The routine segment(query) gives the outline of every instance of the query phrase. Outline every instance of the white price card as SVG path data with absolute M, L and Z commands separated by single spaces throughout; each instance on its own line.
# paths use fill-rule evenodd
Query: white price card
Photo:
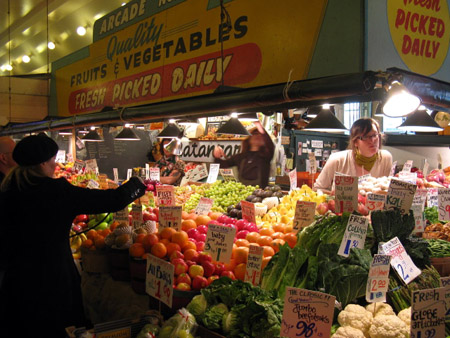
M 437 288 L 435 289 L 431 289 L 419 290 L 412 292 L 411 303 L 411 338 L 430 338 L 445 337 L 445 288 Z
M 242 200 L 241 203 L 242 218 L 248 221 L 249 222 L 256 223 L 255 212 L 255 207 L 254 203 Z
M 410 172 L 400 171 L 398 174 L 398 179 L 412 184 L 417 184 L 417 173 L 415 172 Z
M 286 287 L 283 312 L 281 324 L 281 336 L 290 338 L 309 337 L 330 337 L 330 333 L 333 320 L 333 316 L 336 297 L 331 295 L 315 291 L 290 287 Z
M 66 161 L 69 162 L 73 162 L 73 154 L 71 153 L 67 153 L 66 156 Z
M 316 207 L 316 202 L 311 202 L 298 200 L 296 204 L 295 213 L 293 223 L 293 232 L 297 232 L 301 231 L 304 227 L 309 226 L 314 220 L 315 213 Z
M 441 277 L 440 280 L 440 286 L 444 288 L 445 290 L 446 312 L 445 315 L 446 322 L 450 320 L 450 277 Z
M 91 172 L 98 173 L 98 167 L 96 159 L 89 159 L 85 161 L 85 168 L 86 172 Z
M 155 298 L 161 301 L 171 308 L 172 306 L 173 293 L 174 275 L 174 265 L 167 261 L 161 259 L 150 254 L 147 256 L 146 279 L 146 293 Z
M 323 140 L 312 140 L 311 143 L 311 147 L 314 148 L 318 148 L 322 149 L 324 147 L 323 144 Z
M 415 226 L 413 232 L 414 233 L 419 233 L 424 232 L 425 224 L 424 210 L 422 205 L 418 204 L 412 204 L 411 209 L 413 212 L 415 222 Z
M 74 164 L 73 169 L 76 173 L 78 173 L 82 172 L 85 166 L 85 162 L 81 160 L 77 159 Z
M 438 188 L 438 204 L 439 220 L 444 221 L 450 221 L 450 189 L 444 188 Z
M 150 180 L 155 181 L 160 181 L 160 169 L 157 167 L 153 167 L 149 168 L 149 176 Z
M 310 174 L 315 174 L 317 171 L 317 164 L 315 154 L 314 152 L 310 152 L 308 153 L 309 165 L 309 170 Z
M 129 180 L 132 176 L 132 169 L 127 169 L 127 180 Z
M 427 190 L 425 189 L 417 189 L 414 196 L 412 205 L 416 204 L 421 205 L 423 211 L 424 209 L 427 197 Z
M 208 215 L 208 214 L 211 210 L 213 204 L 213 200 L 209 198 L 203 197 L 201 197 L 195 209 L 195 214 L 200 215 Z
M 145 166 L 145 179 L 149 179 L 150 175 L 150 168 L 148 163 L 146 163 Z
M 236 228 L 231 228 L 219 225 L 209 224 L 204 249 L 204 251 L 210 253 L 214 261 L 226 263 L 230 262 L 232 251 L 234 238 L 236 233 Z
M 427 188 L 427 201 L 426 203 L 427 207 L 434 207 L 432 206 L 438 207 L 438 188 Z
M 407 253 L 399 239 L 395 237 L 382 245 L 383 253 L 391 256 L 391 265 L 403 281 L 407 284 L 409 283 L 421 274 L 421 270 L 415 266 L 411 258 Z
M 90 179 L 87 184 L 87 188 L 92 189 L 98 189 L 100 188 L 100 184 L 96 181 L 92 179 Z
M 384 209 L 386 195 L 381 194 L 369 193 L 366 196 L 366 198 L 365 205 L 369 211 L 382 210 Z
M 219 175 L 220 164 L 218 163 L 211 163 L 210 166 L 208 177 L 206 183 L 213 183 L 217 181 L 218 173 Z
M 358 209 L 358 177 L 346 176 L 335 174 L 334 178 L 335 186 L 335 199 L 336 203 L 335 207 L 337 213 L 346 212 L 351 212 Z
M 190 181 L 197 182 L 207 177 L 208 177 L 208 171 L 205 163 L 200 164 L 202 165 L 198 165 L 193 169 L 188 172 Z
M 141 228 L 143 225 L 143 218 L 142 205 L 138 204 L 133 204 L 132 207 L 131 213 L 132 219 L 131 217 L 132 223 L 132 225 L 133 229 Z
M 390 264 L 391 256 L 385 255 L 375 254 L 370 267 L 366 290 L 366 301 L 371 303 L 378 302 L 386 302 L 386 293 L 388 289 L 389 283 L 389 276 Z
M 124 223 L 129 224 L 129 210 L 127 205 L 125 208 L 116 212 L 115 212 L 113 217 L 114 221 L 118 221 L 120 223 Z
M 295 167 L 293 170 L 289 172 L 290 187 L 290 191 L 295 190 L 297 187 L 297 172 Z
M 171 206 L 175 205 L 175 201 L 174 186 L 170 185 L 159 185 L 157 186 L 156 187 L 156 194 L 159 206 Z
M 219 172 L 222 177 L 224 181 L 236 181 L 236 179 L 235 177 L 232 169 L 219 169 Z
M 367 233 L 368 223 L 368 219 L 365 217 L 352 214 L 349 217 L 347 225 L 338 253 L 338 255 L 345 257 L 349 256 L 351 248 L 364 248 L 364 245 Z
M 411 172 L 412 166 L 413 165 L 413 161 L 411 160 L 407 160 L 404 164 L 404 165 L 402 169 L 403 172 Z
M 426 177 L 428 175 L 429 165 L 428 161 L 425 158 L 424 162 L 423 171 L 422 169 L 423 177 Z
M 249 252 L 247 260 L 246 270 L 245 277 L 244 281 L 250 283 L 255 286 L 259 286 L 262 270 L 262 264 L 264 247 L 252 245 L 249 248 Z
M 64 150 L 58 150 L 56 157 L 55 162 L 60 163 L 65 163 L 66 161 L 66 151 Z
M 390 174 L 389 176 L 393 177 L 395 174 L 397 163 L 397 161 L 394 161 L 391 167 Z
M 388 209 L 399 208 L 402 214 L 406 214 L 409 213 L 417 187 L 415 184 L 410 183 L 395 179 L 391 179 L 386 199 L 385 208 Z
M 114 181 L 117 185 L 119 182 L 118 168 L 113 168 L 113 173 Z
M 181 230 L 182 214 L 182 206 L 161 206 L 159 209 L 159 233 L 165 228 L 173 228 L 177 230 Z

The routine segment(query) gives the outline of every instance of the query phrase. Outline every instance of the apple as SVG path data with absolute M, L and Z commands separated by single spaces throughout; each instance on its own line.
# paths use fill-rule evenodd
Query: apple
M 106 213 L 99 213 L 101 214 L 97 214 L 95 218 L 96 218 L 97 221 L 103 221 L 105 218 L 106 220 L 106 218 L 108 214 Z
M 216 262 L 215 265 L 215 269 L 214 274 L 220 276 L 223 271 L 225 271 L 225 264 L 220 262 Z
M 219 279 L 220 277 L 217 275 L 213 275 L 207 278 L 208 286 L 215 280 Z
M 197 251 L 200 252 L 204 250 L 205 242 L 198 241 L 196 244 Z
M 85 222 L 78 222 L 77 225 L 78 225 L 83 229 L 85 229 L 87 227 L 87 223 Z
M 180 275 L 181 273 L 185 273 L 188 271 L 189 267 L 187 263 L 182 259 L 181 258 L 177 258 L 173 260 L 174 270 L 175 275 Z
M 79 232 L 83 230 L 83 228 L 78 224 L 73 224 L 72 226 L 72 230 L 76 232 Z
M 255 223 L 251 222 L 248 223 L 248 224 L 244 226 L 244 230 L 246 230 L 250 232 L 258 231 L 258 229 Z
M 335 201 L 334 199 L 330 199 L 328 202 L 328 207 L 331 212 L 335 212 Z
M 248 223 L 248 221 L 244 219 L 241 219 L 237 221 L 236 224 L 235 224 L 238 231 L 243 230 L 244 230 L 244 228 Z
M 206 278 L 202 276 L 198 275 L 194 277 L 192 281 L 192 288 L 195 290 L 199 290 L 206 287 L 208 284 L 208 282 Z
M 229 217 L 223 214 L 224 215 L 219 216 L 217 219 L 218 222 L 221 223 L 226 223 L 226 221 Z
M 195 265 L 198 263 L 195 261 L 191 260 L 187 260 L 185 261 L 188 266 L 189 267 L 193 265 Z
M 324 215 L 329 209 L 329 204 L 327 202 L 323 202 L 319 204 L 316 208 L 316 210 L 320 215 Z
M 84 222 L 88 222 L 89 218 L 88 220 L 88 215 L 84 214 L 83 214 L 76 216 L 75 221 L 75 223 Z
M 245 239 L 247 235 L 250 232 L 247 230 L 240 230 L 242 231 L 238 231 L 237 235 L 236 233 L 236 238 L 241 239 Z
M 199 256 L 198 261 L 200 264 L 203 264 L 203 262 L 212 262 L 212 256 L 208 253 L 204 252 L 200 252 Z
M 109 226 L 110 225 L 106 222 L 101 222 L 101 223 L 97 225 L 96 229 L 99 230 L 104 230 L 108 228 Z
M 160 208 L 157 207 L 153 208 L 152 212 L 155 214 L 157 219 L 155 220 L 158 221 L 159 221 L 159 209 Z
M 204 268 L 200 265 L 191 265 L 189 268 L 189 274 L 191 278 L 195 278 L 197 276 L 203 276 L 204 274 Z
M 226 270 L 221 273 L 221 277 L 228 277 L 233 280 L 237 279 L 236 278 L 233 272 L 231 271 Z
M 198 234 L 200 233 L 198 229 L 196 228 L 192 228 L 193 229 L 189 229 L 187 232 L 189 238 L 197 239 Z
M 184 255 L 181 251 L 175 250 L 177 251 L 174 251 L 170 254 L 169 259 L 173 265 L 173 260 L 177 258 L 179 258 L 184 259 Z
M 363 216 L 367 216 L 369 214 L 369 210 L 368 209 L 364 204 L 360 203 L 358 205 L 358 209 L 357 211 Z
M 191 288 L 190 284 L 184 283 L 179 283 L 176 285 L 176 289 L 184 291 L 190 291 L 191 289 Z
M 186 273 L 182 273 L 176 278 L 176 282 L 177 284 L 181 283 L 185 283 L 189 285 L 191 285 L 192 281 L 191 277 Z
M 237 221 L 238 220 L 230 217 L 226 220 L 225 224 L 236 224 Z
M 206 234 L 207 234 L 208 228 L 206 225 L 201 225 L 196 228 L 196 229 L 199 233 Z
M 145 222 L 151 220 L 149 221 L 154 221 L 156 222 L 158 220 L 156 214 L 153 214 L 155 213 L 145 211 L 144 213 L 143 211 L 143 221 Z
M 206 241 L 206 237 L 207 235 L 203 233 L 199 233 L 201 234 L 198 234 L 196 240 L 199 242 L 204 242 Z
M 204 269 L 204 275 L 205 277 L 209 277 L 212 276 L 215 271 L 215 265 L 211 262 L 213 261 L 203 261 L 201 264 Z
M 208 222 L 208 226 L 211 225 L 222 225 L 222 223 L 221 223 L 216 220 L 212 220 Z

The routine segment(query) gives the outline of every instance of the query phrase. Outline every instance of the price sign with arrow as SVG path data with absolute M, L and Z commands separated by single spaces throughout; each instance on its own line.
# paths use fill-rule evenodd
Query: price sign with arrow
M 232 251 L 234 238 L 236 233 L 236 228 L 231 228 L 219 225 L 209 224 L 205 243 L 204 250 L 205 252 L 209 252 L 214 260 L 218 262 L 222 262 L 226 263 L 230 262 Z

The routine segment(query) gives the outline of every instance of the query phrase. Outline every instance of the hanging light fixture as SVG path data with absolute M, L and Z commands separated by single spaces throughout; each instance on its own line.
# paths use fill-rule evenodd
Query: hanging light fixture
M 309 122 L 307 126 L 302 130 L 309 131 L 313 131 L 334 133 L 343 132 L 347 130 L 347 129 L 336 117 L 331 110 L 331 107 L 328 105 L 324 105 L 321 110 L 315 118 Z
M 100 142 L 105 141 L 100 136 L 94 128 L 93 130 L 89 131 L 89 133 L 85 135 L 85 136 L 81 139 L 85 141 L 96 142 Z
M 175 123 L 171 122 L 159 133 L 157 137 L 160 138 L 174 138 L 176 137 L 182 132 Z
M 236 117 L 241 121 L 251 121 L 249 122 L 257 121 L 259 120 L 257 114 L 258 113 L 241 113 Z
M 231 118 L 215 132 L 218 134 L 227 134 L 236 135 L 249 136 L 250 134 L 247 130 L 240 122 L 236 117 L 231 117 Z
M 376 109 L 374 114 L 372 115 L 374 116 L 376 116 L 380 117 L 385 116 L 383 113 L 382 109 L 383 107 L 383 102 L 379 102 Z
M 436 122 L 426 111 L 426 109 L 418 109 L 405 119 L 405 121 L 401 125 L 396 128 L 406 131 L 423 132 L 436 132 L 441 131 L 444 129 L 439 126 Z
M 168 152 L 174 155 L 181 155 L 181 139 L 178 137 L 176 137 L 172 139 L 168 144 L 164 145 L 164 149 Z
M 122 130 L 118 135 L 116 135 L 114 139 L 120 141 L 137 141 L 141 140 L 138 135 L 134 132 L 132 128 L 125 126 Z
M 388 91 L 388 95 L 385 103 L 383 107 L 383 112 L 386 116 L 393 117 L 400 117 L 405 116 L 413 112 L 418 108 L 420 104 L 420 100 L 418 96 L 413 95 L 407 90 L 405 86 L 398 81 L 393 81 Z

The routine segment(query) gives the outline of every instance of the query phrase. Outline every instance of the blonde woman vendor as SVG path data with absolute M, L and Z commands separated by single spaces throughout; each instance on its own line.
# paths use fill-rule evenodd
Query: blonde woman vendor
M 381 150 L 382 144 L 382 139 L 378 122 L 371 118 L 362 118 L 354 122 L 350 130 L 350 137 L 348 149 L 331 155 L 317 179 L 314 185 L 314 190 L 321 190 L 326 193 L 331 192 L 335 173 L 341 173 L 346 175 L 358 177 L 369 174 L 374 177 L 378 177 L 389 176 L 392 165 L 392 155 L 386 150 Z

